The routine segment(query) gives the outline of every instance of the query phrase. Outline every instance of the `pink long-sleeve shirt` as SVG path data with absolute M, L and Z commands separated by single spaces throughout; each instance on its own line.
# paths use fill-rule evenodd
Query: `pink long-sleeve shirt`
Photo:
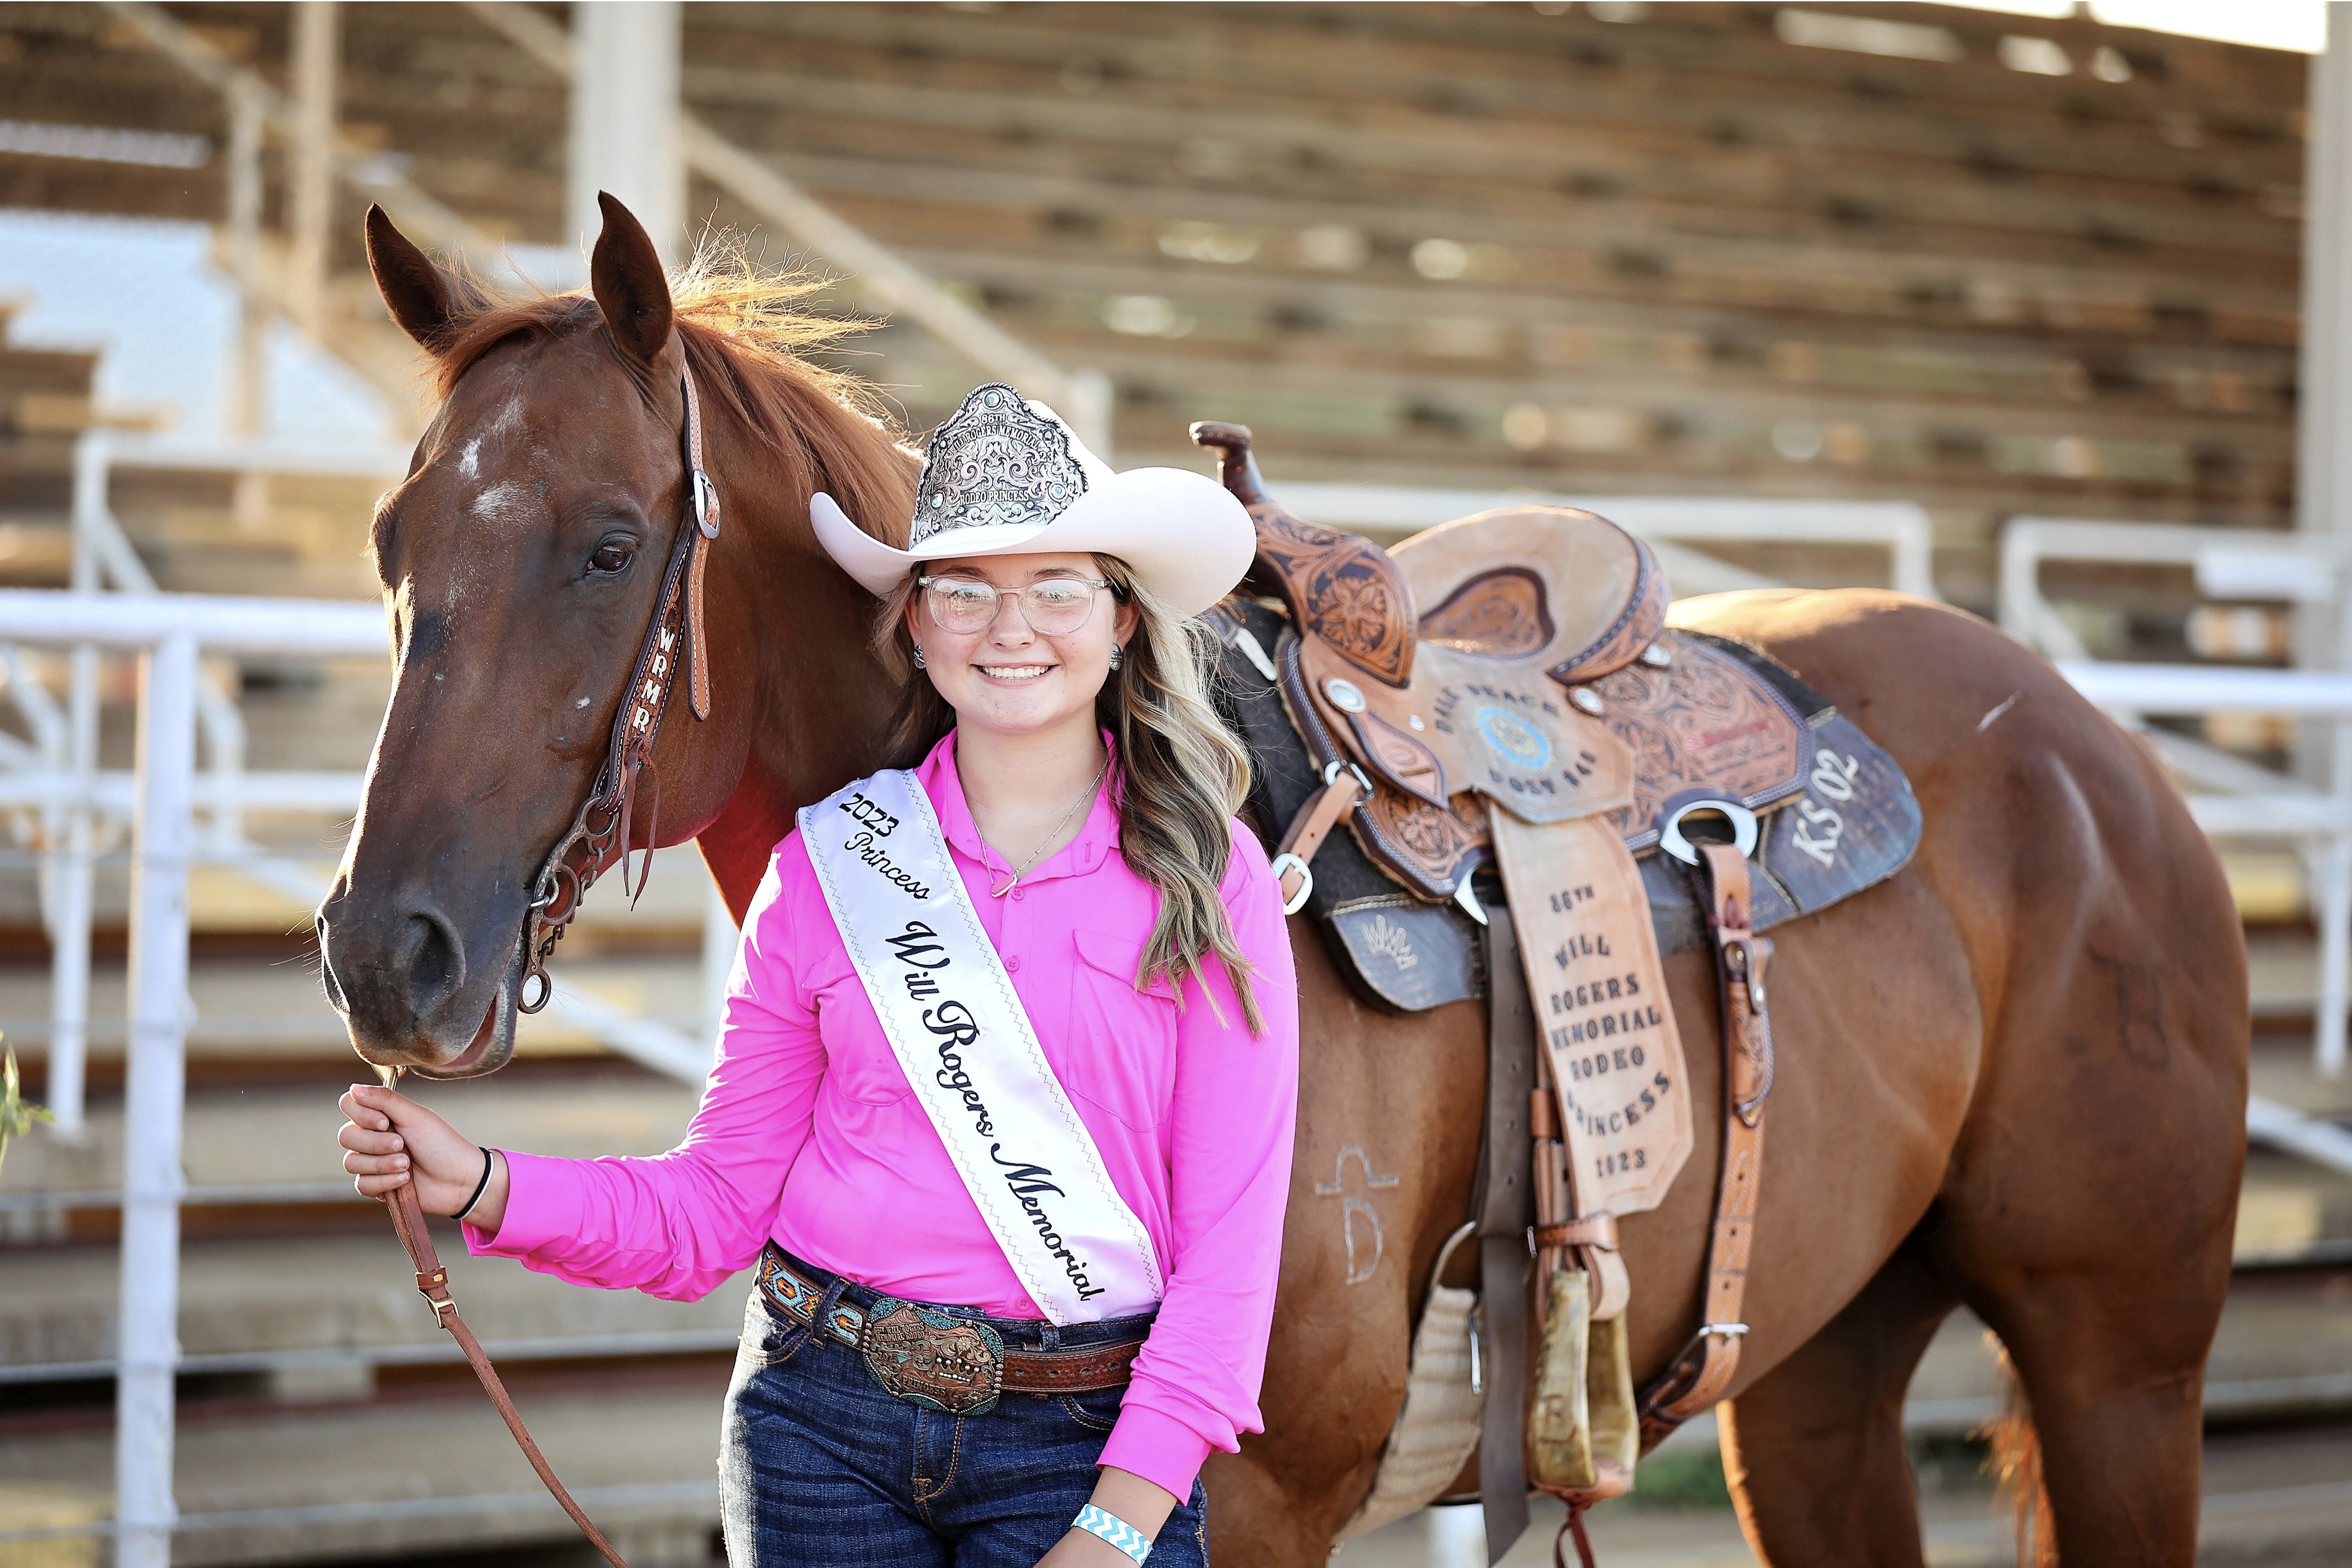
M 995 899 L 1008 868 L 981 840 L 961 787 L 950 733 L 917 769 L 970 894 L 1055 1072 L 1155 1247 L 1167 1290 L 1101 1459 L 1186 1497 L 1205 1455 L 1262 1427 L 1258 1406 L 1293 1147 L 1297 1072 L 1297 988 L 1278 887 L 1256 838 L 1236 823 L 1222 892 L 1266 1027 L 1252 1037 L 1219 963 L 1173 993 L 1164 981 L 1139 994 L 1132 984 L 1159 896 L 1122 861 L 1111 788 L 1100 791 L 1076 838 Z M 496 1237 L 467 1226 L 469 1248 L 583 1284 L 695 1300 L 751 1263 L 770 1238 L 811 1263 L 899 1299 L 975 1306 L 999 1317 L 1042 1319 L 992 1237 L 901 1068 L 845 952 L 797 831 L 780 844 L 747 912 L 712 1074 L 683 1142 L 664 1156 L 578 1161 L 508 1152 L 511 1194 Z

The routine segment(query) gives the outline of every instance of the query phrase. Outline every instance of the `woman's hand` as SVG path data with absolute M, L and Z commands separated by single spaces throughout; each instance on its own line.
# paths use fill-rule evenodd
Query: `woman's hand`
M 484 1152 L 436 1112 L 389 1088 L 354 1084 L 338 1102 L 347 1119 L 337 1142 L 347 1151 L 342 1163 L 362 1195 L 378 1198 L 414 1179 L 420 1205 L 426 1213 L 449 1215 L 465 1207 L 483 1176 Z M 469 1223 L 494 1234 L 502 1221 L 508 1185 L 505 1161 L 492 1151 L 490 1181 L 467 1217 Z
M 1038 1568 L 1133 1568 L 1132 1562 L 1124 1552 L 1089 1532 L 1072 1529 L 1038 1562 Z

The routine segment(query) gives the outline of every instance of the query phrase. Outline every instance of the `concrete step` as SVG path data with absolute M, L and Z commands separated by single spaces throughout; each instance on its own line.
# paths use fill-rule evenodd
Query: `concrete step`
M 181 1251 L 180 1342 L 193 1371 L 253 1373 L 281 1397 L 364 1397 L 373 1380 L 356 1369 L 453 1361 L 448 1342 L 414 1288 L 413 1277 L 387 1222 L 382 1234 L 187 1242 Z M 663 1300 L 639 1293 L 580 1288 L 502 1260 L 468 1258 L 455 1226 L 435 1224 L 436 1244 L 469 1325 L 494 1350 L 515 1344 L 532 1359 L 545 1359 L 562 1340 L 580 1357 L 700 1353 L 724 1348 L 740 1325 L 749 1279 L 724 1285 L 695 1304 Z M 121 1260 L 113 1248 L 79 1247 L 20 1249 L 7 1255 L 8 1289 L 0 1298 L 0 1384 L 12 1381 L 10 1369 L 86 1364 L 100 1377 L 114 1353 Z
M 486 1404 L 445 1382 L 412 1394 L 289 1410 L 228 1402 L 184 1404 L 176 1472 L 180 1508 L 190 1518 L 174 1562 L 195 1564 L 403 1554 L 465 1544 L 478 1549 L 562 1540 L 565 1532 Z M 616 1370 L 552 1378 L 517 1377 L 519 1403 L 554 1464 L 643 1568 L 707 1561 L 715 1493 L 710 1479 L 724 1366 L 714 1358 L 656 1373 Z M 2343 1526 L 2352 1497 L 2352 1449 L 2333 1434 L 2326 1440 L 2216 1436 L 2207 1471 L 2210 1541 L 2243 1544 Z M 0 1516 L 58 1523 L 104 1517 L 111 1451 L 104 1414 L 0 1421 Z M 1593 1521 L 1611 1561 L 1651 1565 L 1740 1563 L 1736 1521 L 1723 1510 L 1651 1510 L 1614 1504 Z M 2255 1360 L 2298 1338 L 2347 1351 L 2343 1292 L 2324 1284 L 2317 1291 L 2257 1292 L 2233 1300 L 2215 1371 L 2276 1368 Z M 1988 1489 L 1963 1472 L 1929 1489 L 1924 1509 L 1937 1563 L 1991 1563 L 2000 1542 L 1997 1510 Z M 1373 1568 L 1432 1563 L 1433 1534 L 1465 1522 L 1440 1510 L 1349 1545 L 1344 1557 Z M 1956 1392 L 1959 1367 L 1982 1365 L 1972 1324 L 1958 1319 L 1937 1342 L 1913 1394 Z M 490 1269 L 461 1283 L 481 1321 L 512 1313 L 522 1300 L 488 1286 Z M 1539 1563 L 1549 1526 L 1519 1544 L 1508 1563 Z M 1678 1449 L 1705 1439 L 1696 1423 Z M 45 1561 L 96 1564 L 96 1554 Z M 386 1317 L 382 1331 L 395 1340 L 403 1331 Z M 712 1299 L 731 1305 L 732 1286 Z
M 573 1536 L 486 1399 L 465 1390 L 422 1399 L 308 1410 L 183 1407 L 177 1436 L 174 1489 L 183 1523 L 172 1553 L 177 1568 L 285 1561 L 408 1560 L 436 1550 L 492 1550 L 564 1542 Z M 715 1466 L 726 1364 L 716 1363 L 650 1384 L 601 1377 L 514 1390 L 520 1409 L 555 1469 L 635 1568 L 708 1563 L 718 1518 Z M 102 1521 L 111 1510 L 112 1438 L 106 1421 L 38 1429 L 25 1422 L 0 1426 L 0 1530 L 27 1519 L 58 1525 Z M 96 1539 L 39 1545 L 48 1555 L 6 1559 L 52 1568 L 93 1568 L 104 1559 Z M 0 1544 L 0 1553 L 26 1552 L 27 1546 Z
M 2352 1446 L 2342 1428 L 2210 1435 L 2204 1450 L 2200 1563 L 2212 1568 L 2224 1564 L 2318 1565 L 2352 1562 Z M 1637 1489 L 1631 1497 L 1601 1505 L 1587 1519 L 1597 1557 L 1612 1568 L 1755 1568 L 1730 1506 L 1660 1505 Z M 1919 1503 L 1926 1561 L 1938 1568 L 2007 1568 L 2015 1562 L 2011 1516 L 1988 1479 L 1966 1463 L 1922 1465 Z M 1466 1568 L 1487 1561 L 1475 1507 L 1431 1509 L 1351 1542 L 1334 1556 L 1340 1568 Z M 1538 1498 L 1529 1529 L 1501 1560 L 1501 1568 L 1546 1568 L 1564 1513 L 1556 1500 Z

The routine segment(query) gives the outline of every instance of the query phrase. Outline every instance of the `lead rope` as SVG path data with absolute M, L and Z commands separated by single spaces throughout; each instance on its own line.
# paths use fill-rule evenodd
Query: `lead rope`
M 457 1342 L 533 1470 L 582 1533 L 613 1568 L 629 1566 L 563 1486 L 528 1430 L 490 1360 L 462 1319 L 447 1288 L 447 1271 L 440 1262 L 425 1226 L 413 1177 L 383 1196 L 394 1229 L 415 1268 L 417 1289 L 433 1308 L 436 1321 Z M 377 1068 L 386 1089 L 393 1088 L 404 1068 Z
M 1563 1542 L 1572 1536 L 1581 1568 L 1596 1568 L 1596 1559 L 1582 1520 L 1587 1505 L 1570 1504 L 1567 1517 L 1555 1539 L 1552 1554 L 1554 1568 L 1567 1568 L 1562 1551 Z

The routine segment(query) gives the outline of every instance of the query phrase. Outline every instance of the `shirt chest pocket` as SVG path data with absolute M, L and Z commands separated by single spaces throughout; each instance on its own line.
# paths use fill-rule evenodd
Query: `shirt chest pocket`
M 1137 1131 L 1155 1131 L 1165 1119 L 1174 1089 L 1177 1010 L 1173 993 L 1164 979 L 1156 980 L 1149 991 L 1138 993 L 1133 984 L 1142 943 L 1132 938 L 1080 929 L 1073 932 L 1076 953 L 1066 1026 L 1058 1043 L 1048 1042 L 1049 1054 L 1065 1087 Z

